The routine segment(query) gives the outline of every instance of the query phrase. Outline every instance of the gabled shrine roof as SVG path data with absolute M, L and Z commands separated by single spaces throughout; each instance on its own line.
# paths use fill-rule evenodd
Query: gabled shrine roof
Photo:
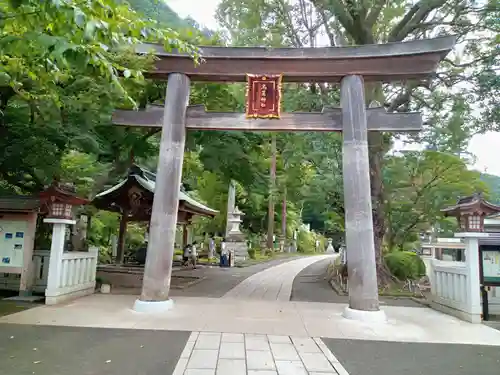
M 94 200 L 102 201 L 114 194 L 112 193 L 117 193 L 123 188 L 130 185 L 130 183 L 138 185 L 150 193 L 154 194 L 156 181 L 156 174 L 144 168 L 134 164 L 129 170 L 127 177 L 112 187 L 96 195 Z M 191 197 L 181 188 L 179 192 L 179 202 L 183 204 L 184 208 L 196 214 L 204 216 L 213 217 L 219 212 L 197 201 Z
M 484 199 L 481 193 L 476 193 L 469 196 L 459 198 L 456 204 L 445 208 L 440 210 L 447 216 L 457 216 L 463 214 L 467 214 L 474 213 L 483 214 L 488 216 L 496 213 L 500 213 L 500 206 L 489 202 Z

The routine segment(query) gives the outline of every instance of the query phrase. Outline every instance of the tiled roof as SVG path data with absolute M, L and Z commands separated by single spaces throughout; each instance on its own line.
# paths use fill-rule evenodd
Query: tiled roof
M 40 201 L 38 197 L 30 196 L 18 196 L 12 195 L 14 196 L 4 196 L 0 197 L 0 211 L 7 211 L 11 212 L 20 211 L 37 211 L 40 206 Z
M 153 193 L 155 189 L 156 175 L 148 170 L 137 165 L 133 165 L 130 169 L 127 178 L 105 191 L 97 194 L 95 198 L 102 198 L 111 193 L 121 188 L 130 178 L 134 178 L 140 186 Z M 218 212 L 195 200 L 185 193 L 182 188 L 179 192 L 179 200 L 184 202 L 201 213 L 211 216 L 215 216 Z

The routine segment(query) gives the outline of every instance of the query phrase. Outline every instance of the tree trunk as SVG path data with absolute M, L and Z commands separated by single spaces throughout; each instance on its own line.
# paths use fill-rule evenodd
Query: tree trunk
M 274 196 L 276 181 L 276 136 L 273 132 L 271 140 L 271 153 L 270 180 L 269 194 L 268 213 L 268 222 L 267 245 L 267 249 L 273 249 L 274 245 L 273 237 L 274 235 L 274 214 L 275 210 L 274 201 Z
M 369 150 L 370 178 L 372 202 L 373 228 L 374 232 L 374 243 L 378 283 L 379 287 L 383 286 L 389 283 L 392 278 L 389 271 L 386 266 L 383 257 L 383 247 L 384 237 L 386 233 L 386 229 L 384 205 L 385 197 L 384 193 L 382 168 L 384 155 L 386 150 L 384 143 L 384 135 L 379 132 L 369 132 Z
M 281 235 L 282 237 L 281 248 L 280 252 L 281 251 L 285 252 L 287 247 L 287 189 L 285 184 L 283 192 L 282 209 Z
M 285 185 L 284 188 L 283 194 L 282 209 L 282 226 L 281 228 L 283 240 L 285 241 L 285 245 L 286 247 L 286 243 L 287 215 L 287 189 Z

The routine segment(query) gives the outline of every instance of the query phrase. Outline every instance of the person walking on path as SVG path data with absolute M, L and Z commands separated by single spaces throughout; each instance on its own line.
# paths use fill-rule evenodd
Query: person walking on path
M 210 259 L 214 257 L 215 257 L 215 243 L 214 236 L 212 235 L 210 235 L 208 246 L 209 247 L 209 251 L 208 258 Z
M 183 255 L 183 266 L 188 266 L 190 257 L 191 249 L 191 245 L 187 244 L 184 248 Z
M 196 269 L 197 261 L 197 245 L 196 241 L 194 241 L 191 247 L 191 261 L 193 265 L 193 269 Z

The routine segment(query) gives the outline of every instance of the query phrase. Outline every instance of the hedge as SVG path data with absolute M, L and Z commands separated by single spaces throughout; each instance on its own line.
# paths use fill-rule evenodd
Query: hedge
M 418 254 L 413 252 L 403 251 L 395 251 L 397 252 L 392 252 L 386 255 L 384 259 L 391 273 L 400 280 L 408 280 L 406 279 L 416 280 L 426 275 L 426 269 L 425 264 Z

